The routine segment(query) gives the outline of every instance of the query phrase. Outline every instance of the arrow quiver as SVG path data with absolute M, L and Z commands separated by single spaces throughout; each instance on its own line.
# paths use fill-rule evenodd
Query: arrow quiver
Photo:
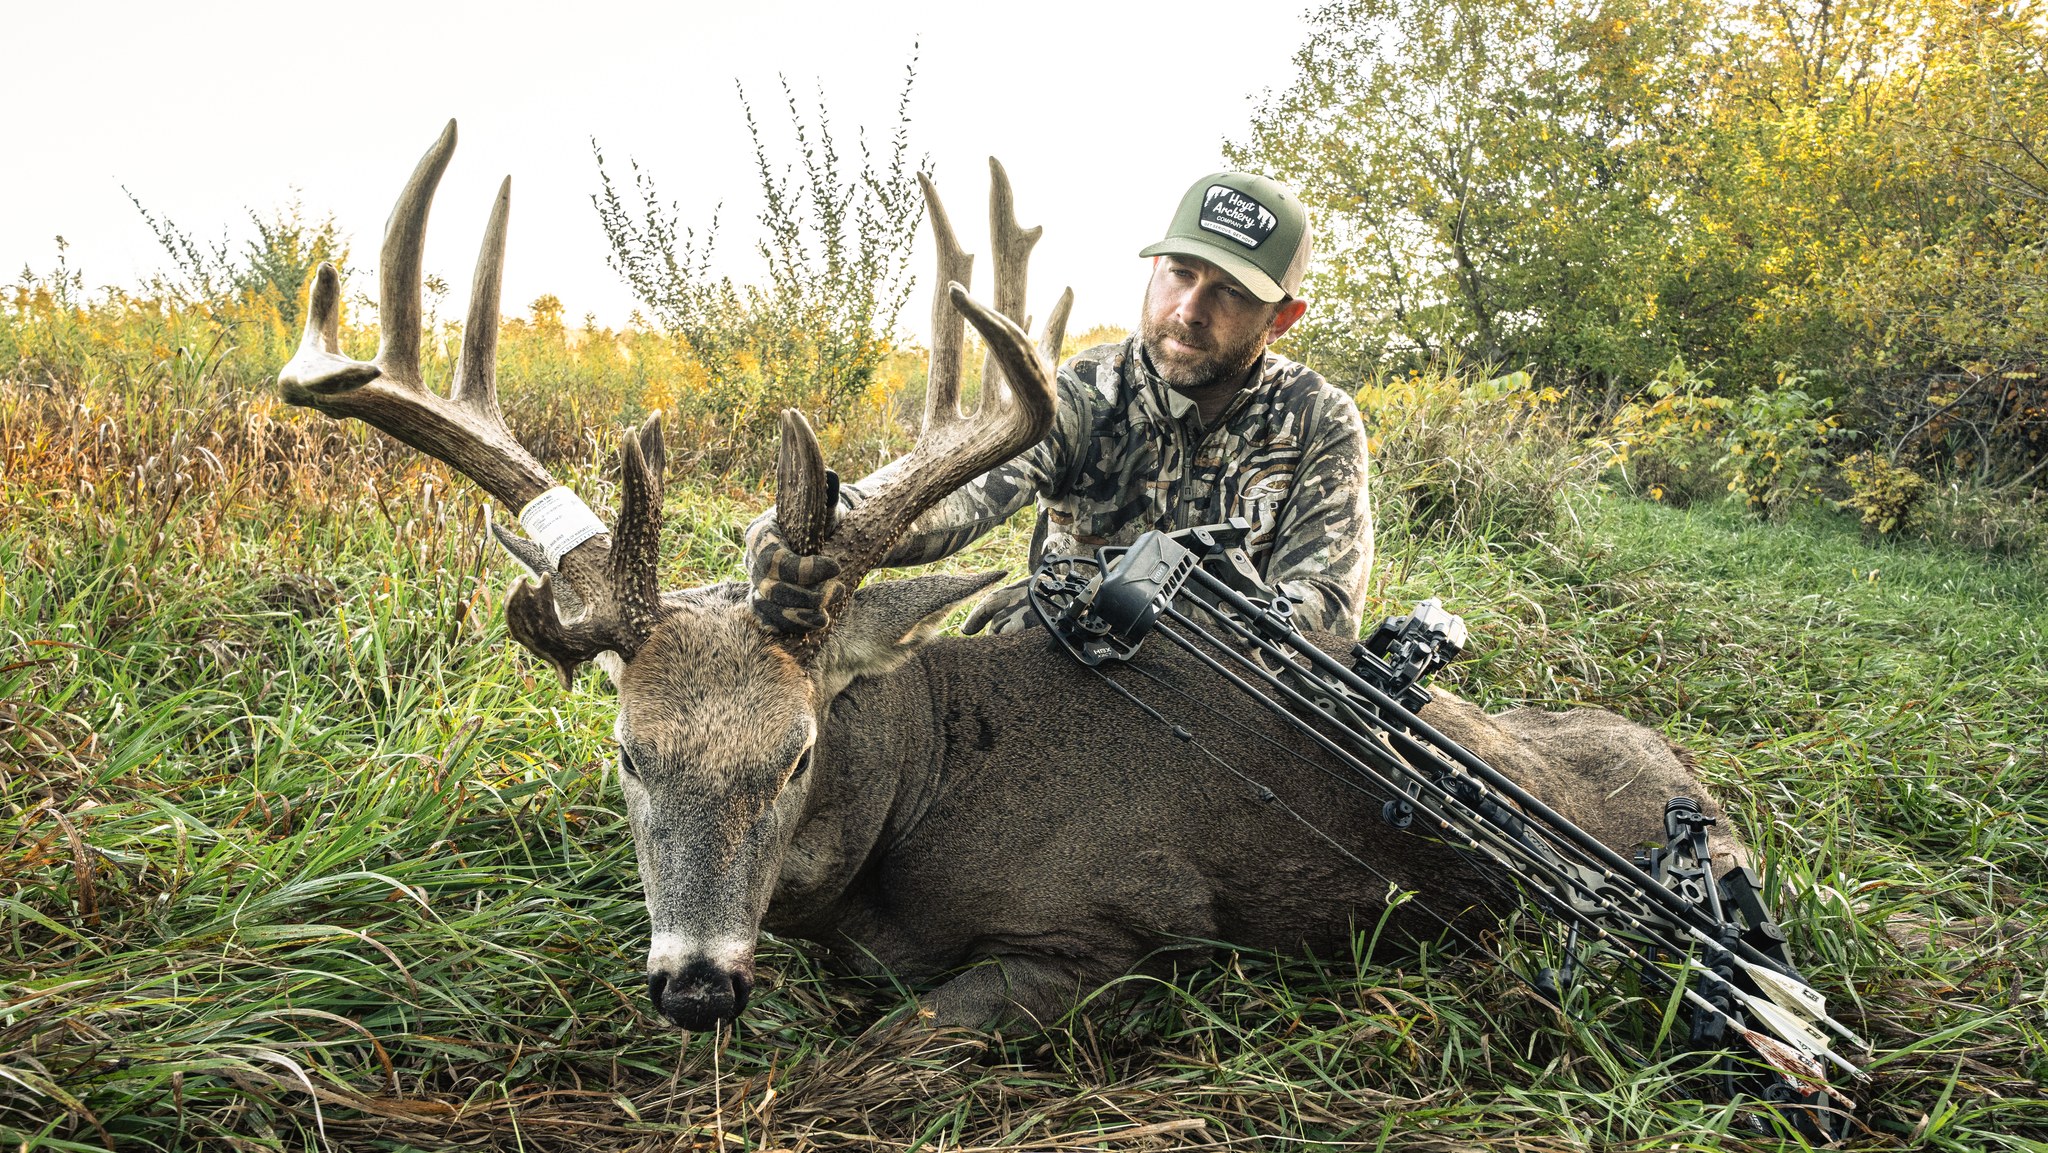
M 1626 860 L 1416 715 L 1431 701 L 1427 678 L 1459 656 L 1467 640 L 1464 622 L 1433 599 L 1382 623 L 1341 662 L 1310 642 L 1294 625 L 1291 600 L 1264 586 L 1243 547 L 1250 525 L 1236 520 L 1172 532 L 1147 532 L 1129 546 L 1101 548 L 1094 557 L 1048 557 L 1028 589 L 1035 613 L 1070 654 L 1184 741 L 1199 740 L 1108 673 L 1127 664 L 1153 635 L 1175 646 L 1279 717 L 1321 753 L 1316 764 L 1380 798 L 1382 818 L 1394 829 L 1451 845 L 1503 894 L 1519 899 L 1520 939 L 1549 964 L 1507 967 L 1560 1010 L 1584 1004 L 1577 989 L 1608 986 L 1632 972 L 1639 987 L 1678 999 L 1690 1047 L 1714 1055 L 1710 1071 L 1726 1097 L 1763 1101 L 1781 1122 L 1810 1138 L 1830 1140 L 1843 1134 L 1851 1101 L 1828 1081 L 1829 1064 L 1858 1081 L 1865 1076 L 1836 1050 L 1837 1038 L 1866 1051 L 1867 1045 L 1827 1014 L 1824 1000 L 1793 966 L 1756 874 L 1744 867 L 1713 877 L 1706 831 L 1714 823 L 1691 797 L 1672 797 L 1664 811 L 1665 844 Z M 1372 868 L 1290 806 L 1288 812 L 1361 868 Z M 1430 911 L 1454 937 L 1470 941 L 1451 919 Z M 1266 799 L 1273 791 L 1234 768 Z

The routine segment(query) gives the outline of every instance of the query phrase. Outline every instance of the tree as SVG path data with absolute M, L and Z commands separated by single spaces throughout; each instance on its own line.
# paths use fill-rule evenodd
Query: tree
M 1991 482 L 2038 477 L 2048 456 L 2048 391 L 2041 372 L 2048 355 L 2048 71 L 2048 18 L 2038 3 L 1987 3 L 1971 0 L 1754 0 L 1728 14 L 1727 84 L 1714 112 L 1715 161 L 1700 191 L 1701 217 L 1740 246 L 1692 246 L 1687 263 L 1743 285 L 1748 321 L 1730 360 L 1753 368 L 1723 375 L 1758 375 L 1773 361 L 1797 362 L 1842 399 L 1845 414 L 1886 456 Z
M 1440 5 L 1408 0 L 1339 0 L 1318 11 L 1292 87 L 1264 102 L 1249 140 L 1228 149 L 1233 162 L 1290 181 L 1316 211 L 1321 232 L 1311 290 L 1319 303 L 1297 343 L 1338 373 L 1381 362 L 1450 352 L 1515 368 L 1532 363 L 1568 380 L 1648 379 L 1676 350 L 1658 314 L 1661 285 L 1683 221 L 1665 187 L 1667 155 L 1686 146 L 1686 111 L 1697 97 L 1707 14 L 1691 0 L 1454 0 Z
M 2036 480 L 2048 465 L 2048 13 L 2041 0 L 1448 0 L 1338 0 L 1318 12 L 1293 85 L 1264 103 L 1255 129 L 1231 158 L 1296 184 L 1324 226 L 1310 291 L 1318 300 L 1293 347 L 1336 377 L 1452 353 L 1587 386 L 1609 405 L 1647 385 L 1674 355 L 1707 370 L 1732 398 L 1773 389 L 1791 371 L 1888 456 L 1998 484 Z

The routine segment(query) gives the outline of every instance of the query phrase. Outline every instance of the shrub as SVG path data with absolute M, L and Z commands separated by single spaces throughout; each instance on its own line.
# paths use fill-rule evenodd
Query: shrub
M 1716 382 L 1687 367 L 1682 357 L 1675 357 L 1639 397 L 1624 404 L 1609 423 L 1605 438 L 1613 449 L 1609 464 L 1617 470 L 1623 487 L 1636 495 L 1682 508 L 1720 493 L 1724 487 L 1715 468 L 1727 419 L 1728 399 L 1711 394 Z
M 592 197 L 611 248 L 610 261 L 636 297 L 697 367 L 691 386 L 678 394 L 678 416 L 714 467 L 758 474 L 772 466 L 782 408 L 797 407 L 822 426 L 876 426 L 898 381 L 888 380 L 895 324 L 913 283 L 907 261 L 925 210 L 908 144 L 908 105 L 915 63 L 906 76 L 888 149 L 877 158 L 862 138 L 858 170 L 844 166 L 824 108 L 810 126 L 786 82 L 783 87 L 799 160 L 797 172 L 773 163 L 743 91 L 740 100 L 755 147 L 756 175 L 766 203 L 760 218 L 765 237 L 757 248 L 767 270 L 767 284 L 742 286 L 710 272 L 717 235 L 716 216 L 702 236 L 681 224 L 675 204 L 663 204 L 651 175 L 632 165 L 637 207 L 629 207 L 595 146 L 602 190 Z
M 1756 389 L 1727 409 L 1729 420 L 1722 442 L 1725 452 L 1715 466 L 1728 481 L 1728 490 L 1742 495 L 1752 513 L 1775 519 L 1798 497 L 1818 494 L 1818 482 L 1825 473 L 1827 441 L 1842 433 L 1830 399 L 1811 397 L 1803 388 L 1805 378 L 1789 366 L 1781 365 L 1776 388 Z
M 129 198 L 177 269 L 176 278 L 160 277 L 150 286 L 156 295 L 208 306 L 217 312 L 232 311 L 238 304 L 244 312 L 266 308 L 275 313 L 286 330 L 296 330 L 301 323 L 300 306 L 308 280 L 320 264 L 328 261 L 345 270 L 348 262 L 348 245 L 331 214 L 317 223 L 309 219 L 298 200 L 273 211 L 268 219 L 251 209 L 244 210 L 255 233 L 238 250 L 225 236 L 218 242 L 199 242 L 169 219 L 152 213 L 132 191 Z
M 1860 511 L 1863 525 L 1881 537 L 1895 536 L 1910 523 L 1926 493 L 1927 481 L 1917 473 L 1878 453 L 1866 451 L 1847 458 L 1838 465 L 1837 474 L 1849 490 L 1849 497 L 1836 503 L 1838 507 Z
M 1573 502 L 1588 491 L 1603 466 L 1605 454 L 1585 448 L 1559 402 L 1563 396 L 1556 389 L 1535 387 L 1527 371 L 1479 381 L 1464 374 L 1453 357 L 1400 376 L 1377 376 L 1356 393 L 1373 458 L 1375 502 L 1382 527 L 1415 535 L 1438 532 L 1457 537 L 1518 541 L 1553 534 L 1573 522 Z

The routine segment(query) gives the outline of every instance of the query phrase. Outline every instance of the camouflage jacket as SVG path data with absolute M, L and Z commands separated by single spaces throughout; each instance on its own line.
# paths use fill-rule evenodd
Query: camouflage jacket
M 1259 368 L 1256 382 L 1238 392 L 1214 424 L 1204 427 L 1194 402 L 1153 375 L 1134 336 L 1123 343 L 1093 347 L 1072 358 L 1058 373 L 1058 409 L 1053 430 L 1036 446 L 968 483 L 919 518 L 885 560 L 891 566 L 927 563 L 951 555 L 1035 499 L 1041 512 L 1030 559 L 1034 568 L 1045 555 L 1088 554 L 1103 544 L 1128 544 L 1146 530 L 1181 528 L 1242 517 L 1255 526 L 1247 550 L 1266 582 L 1296 598 L 1300 627 L 1356 634 L 1374 545 L 1365 438 L 1355 403 L 1317 373 L 1269 351 Z M 993 593 L 969 624 L 1003 632 L 1030 623 L 1021 583 Z M 858 484 L 845 497 L 855 503 L 863 496 Z

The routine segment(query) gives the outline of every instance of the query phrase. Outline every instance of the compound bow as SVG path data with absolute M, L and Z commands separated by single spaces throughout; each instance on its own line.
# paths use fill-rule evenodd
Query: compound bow
M 1250 526 L 1237 520 L 1173 532 L 1147 532 L 1128 547 L 1101 548 L 1094 557 L 1050 557 L 1034 574 L 1029 598 L 1041 621 L 1072 655 L 1185 741 L 1195 738 L 1103 670 L 1130 660 L 1149 636 L 1159 635 L 1271 711 L 1328 757 L 1326 764 L 1383 800 L 1382 816 L 1394 828 L 1446 842 L 1479 864 L 1483 875 L 1519 894 L 1553 934 L 1561 928 L 1560 963 L 1519 977 L 1561 1010 L 1575 981 L 1608 960 L 1636 970 L 1645 986 L 1679 997 L 1693 1049 L 1719 1054 L 1712 1068 L 1729 1098 L 1759 1098 L 1809 1138 L 1840 1137 L 1850 1101 L 1827 1080 L 1828 1062 L 1859 1081 L 1865 1076 L 1837 1051 L 1830 1034 L 1866 1051 L 1868 1046 L 1828 1014 L 1824 999 L 1793 966 L 1754 871 L 1742 866 L 1714 879 L 1707 844 L 1708 819 L 1691 797 L 1672 797 L 1664 811 L 1665 844 L 1626 860 L 1416 715 L 1431 699 L 1426 679 L 1457 656 L 1467 640 L 1463 620 L 1428 599 L 1407 616 L 1388 619 L 1351 650 L 1348 668 L 1303 636 L 1292 621 L 1292 602 L 1264 586 L 1242 547 Z M 1370 867 L 1291 807 L 1288 811 L 1359 866 Z M 1468 940 L 1447 917 L 1437 916 L 1453 934 Z

